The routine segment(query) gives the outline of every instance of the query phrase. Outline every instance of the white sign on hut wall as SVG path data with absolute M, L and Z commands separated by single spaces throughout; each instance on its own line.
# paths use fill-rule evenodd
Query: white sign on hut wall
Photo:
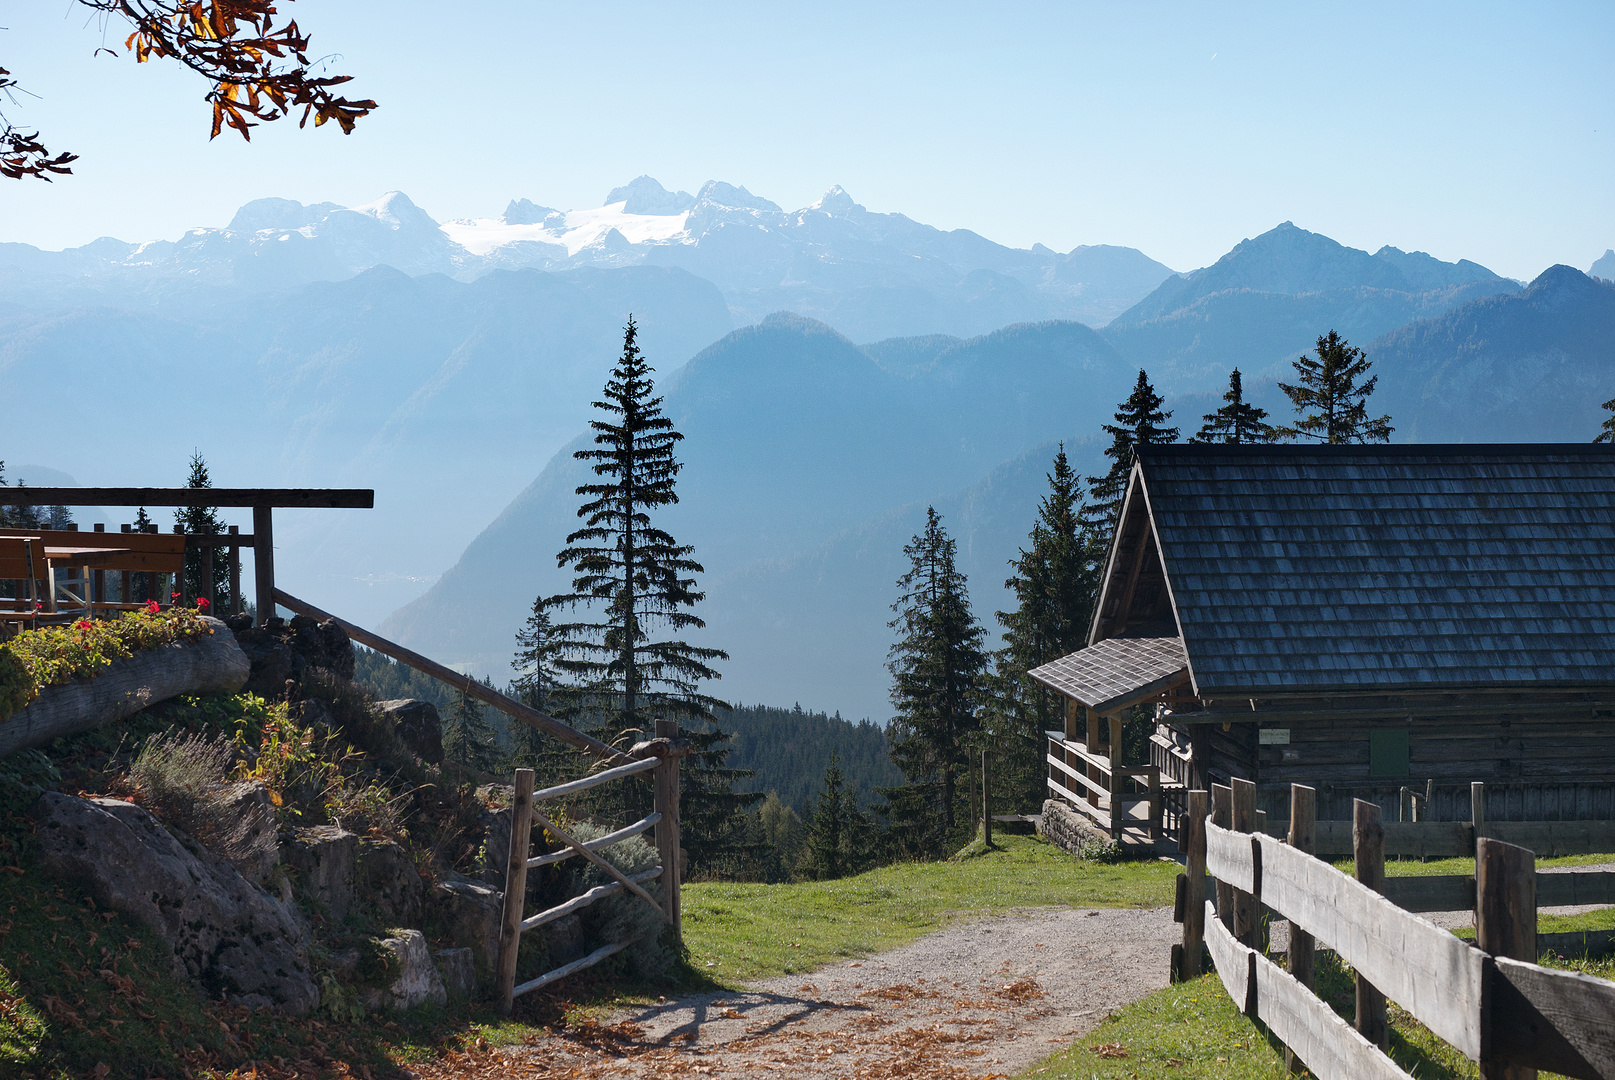
M 1290 741 L 1290 728 L 1261 728 L 1259 732 L 1259 745 L 1288 745 Z

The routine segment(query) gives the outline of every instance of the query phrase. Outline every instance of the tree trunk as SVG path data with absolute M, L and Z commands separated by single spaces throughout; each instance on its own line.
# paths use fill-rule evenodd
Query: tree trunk
M 169 644 L 137 653 L 132 657 L 116 660 L 95 677 L 41 688 L 38 698 L 0 724 L 0 757 L 123 719 L 151 705 L 182 694 L 240 691 L 249 676 L 250 663 L 223 622 L 207 617 L 206 622 L 213 633 L 194 642 Z

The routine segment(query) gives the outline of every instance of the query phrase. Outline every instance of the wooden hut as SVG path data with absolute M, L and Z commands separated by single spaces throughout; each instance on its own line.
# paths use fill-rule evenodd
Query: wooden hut
M 1067 700 L 1065 731 L 1048 732 L 1049 794 L 1086 812 L 1114 833 L 1171 818 L 1180 792 L 1240 777 L 1254 782 L 1269 819 L 1287 816 L 1287 786 L 1295 781 L 1319 788 L 1319 818 L 1349 818 L 1352 797 L 1375 799 L 1393 821 L 1414 809 L 1425 819 L 1468 820 L 1470 781 L 1486 781 L 1492 819 L 1615 819 L 1615 448 L 1597 445 L 1244 446 L 1192 445 L 1147 448 L 1137 458 L 1112 543 L 1086 648 L 1030 673 Z M 1121 761 L 1121 722 L 1141 715 L 1154 721 L 1150 764 L 1128 766 Z

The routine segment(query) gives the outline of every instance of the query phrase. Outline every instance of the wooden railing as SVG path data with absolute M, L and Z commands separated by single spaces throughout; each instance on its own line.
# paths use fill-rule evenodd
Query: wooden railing
M 1615 1078 L 1615 982 L 1537 966 L 1535 855 L 1530 850 L 1483 836 L 1477 842 L 1476 881 L 1477 945 L 1471 945 L 1382 896 L 1385 830 L 1378 805 L 1360 801 L 1355 808 L 1355 880 L 1311 854 L 1315 791 L 1292 786 L 1291 828 L 1285 841 L 1251 830 L 1255 820 L 1255 786 L 1236 780 L 1232 786 L 1189 792 L 1185 873 L 1180 883 L 1178 913 L 1184 925 L 1183 944 L 1174 948 L 1174 976 L 1196 978 L 1202 967 L 1202 940 L 1229 995 L 1285 1045 L 1293 1071 L 1303 1065 L 1321 1080 L 1408 1079 L 1387 1054 L 1386 997 L 1480 1066 L 1484 1077 L 1530 1077 L 1538 1068 L 1588 1080 Z M 1312 993 L 1313 953 L 1316 946 L 1331 949 L 1357 973 L 1355 1024 L 1349 1024 Z M 1264 906 L 1291 923 L 1289 971 L 1266 957 L 1259 915 Z M 1216 904 L 1204 899 L 1207 872 L 1218 894 Z
M 679 855 L 679 761 L 690 749 L 688 742 L 678 737 L 676 721 L 656 720 L 657 738 L 635 746 L 629 755 L 636 760 L 593 775 L 535 792 L 533 770 L 516 769 L 499 957 L 496 974 L 503 1014 L 510 1015 L 515 998 L 592 966 L 636 943 L 632 940 L 606 943 L 583 957 L 517 985 L 515 981 L 521 934 L 575 913 L 592 904 L 626 890 L 652 906 L 679 935 L 682 925 Z M 603 784 L 626 779 L 654 769 L 654 811 L 640 820 L 592 841 L 581 841 L 536 807 L 538 803 L 573 796 Z M 562 903 L 524 918 L 528 872 L 580 855 L 612 879 Z M 597 852 L 655 828 L 660 865 L 634 874 L 625 874 Z M 531 856 L 531 828 L 535 821 L 550 835 L 566 845 L 561 851 Z M 660 901 L 643 886 L 658 879 L 663 883 Z
M 1067 740 L 1062 732 L 1047 731 L 1048 791 L 1072 805 L 1119 842 L 1130 829 L 1143 831 L 1152 842 L 1162 836 L 1162 784 L 1160 767 L 1153 765 L 1124 766 L 1120 763 L 1121 741 L 1119 720 L 1111 723 L 1112 734 L 1109 743 L 1099 742 L 1091 731 L 1087 743 Z M 1143 792 L 1129 794 L 1124 790 L 1129 783 L 1136 783 Z

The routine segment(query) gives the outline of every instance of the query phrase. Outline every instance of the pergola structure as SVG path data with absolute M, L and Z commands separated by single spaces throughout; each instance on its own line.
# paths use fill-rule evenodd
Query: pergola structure
M 1048 733 L 1049 792 L 1099 820 L 1115 835 L 1173 808 L 1179 792 L 1240 778 L 1257 783 L 1259 803 L 1273 816 L 1285 816 L 1290 782 L 1319 786 L 1319 816 L 1348 815 L 1352 796 L 1379 800 L 1395 815 L 1404 787 L 1428 797 L 1427 813 L 1468 813 L 1468 782 L 1486 780 L 1496 816 L 1615 817 L 1615 448 L 1597 445 L 1506 445 L 1255 446 L 1193 445 L 1143 448 L 1133 469 L 1107 562 L 1087 647 L 1030 673 L 1067 701 L 1065 730 Z M 1120 761 L 1121 722 L 1138 705 L 1154 705 L 1152 762 L 1128 767 Z

